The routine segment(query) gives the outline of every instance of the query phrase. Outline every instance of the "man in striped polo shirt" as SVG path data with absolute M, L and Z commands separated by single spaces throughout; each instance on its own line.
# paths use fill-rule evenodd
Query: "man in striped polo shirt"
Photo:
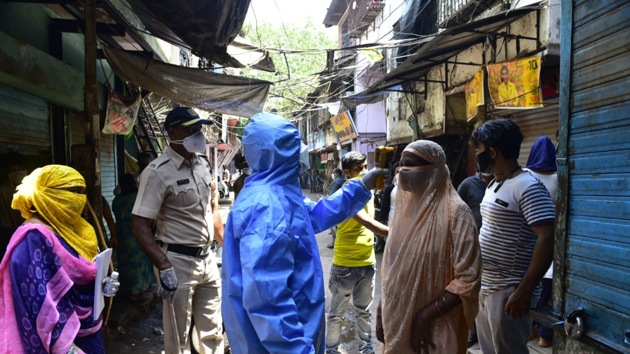
M 546 187 L 529 172 L 522 170 L 517 161 L 523 136 L 518 126 L 510 119 L 495 119 L 487 122 L 476 129 L 472 135 L 479 171 L 492 173 L 495 178 L 488 186 L 481 204 L 482 224 L 479 239 L 483 261 L 479 311 L 476 322 L 480 347 L 484 354 L 529 354 L 527 346 L 531 327 L 530 308 L 536 305 L 536 296 L 539 292 L 539 283 L 552 261 L 555 214 L 554 206 Z

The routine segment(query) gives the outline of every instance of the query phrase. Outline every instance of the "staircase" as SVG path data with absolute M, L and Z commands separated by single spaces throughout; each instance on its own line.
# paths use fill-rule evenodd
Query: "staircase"
M 162 126 L 159 122 L 156 114 L 148 97 L 144 97 L 141 104 L 137 123 L 134 128 L 134 134 L 137 142 L 138 142 L 140 151 L 147 151 L 152 153 L 154 158 L 162 153 L 164 146 L 164 141 L 165 133 Z

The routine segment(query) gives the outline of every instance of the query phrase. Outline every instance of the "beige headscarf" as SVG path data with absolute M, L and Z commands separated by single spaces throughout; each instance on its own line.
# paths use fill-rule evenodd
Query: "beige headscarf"
M 85 182 L 80 173 L 70 167 L 62 165 L 48 165 L 37 169 L 24 178 L 13 197 L 12 208 L 19 210 L 23 218 L 28 219 L 36 214 L 45 220 L 75 251 L 88 260 L 92 260 L 97 253 L 97 239 L 93 227 L 80 216 L 87 201 L 86 195 L 73 192 L 67 189 L 74 187 L 85 187 Z
M 422 308 L 430 304 L 445 290 L 460 296 L 463 304 L 435 320 L 431 326 L 431 336 L 436 346 L 435 353 L 466 353 L 467 327 L 471 327 L 477 312 L 480 282 L 481 262 L 475 222 L 469 209 L 457 194 L 451 183 L 444 152 L 438 144 L 425 140 L 419 140 L 408 145 L 404 150 L 426 160 L 431 165 L 412 167 L 402 167 L 400 171 L 395 211 L 383 258 L 382 271 L 382 316 L 385 335 L 385 353 L 414 353 L 411 344 L 413 318 Z

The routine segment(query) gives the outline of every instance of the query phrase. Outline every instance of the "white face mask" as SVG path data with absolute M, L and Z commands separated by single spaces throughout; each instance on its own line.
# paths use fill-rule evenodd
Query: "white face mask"
M 189 136 L 182 140 L 175 140 L 171 141 L 171 144 L 181 144 L 188 152 L 193 153 L 204 153 L 206 146 L 206 139 L 203 133 L 200 131 L 190 136 Z
M 26 178 L 27 172 L 25 171 L 16 171 L 11 173 L 10 174 L 9 172 L 8 177 L 12 184 L 16 186 L 20 184 L 22 184 L 21 183 L 25 176 Z

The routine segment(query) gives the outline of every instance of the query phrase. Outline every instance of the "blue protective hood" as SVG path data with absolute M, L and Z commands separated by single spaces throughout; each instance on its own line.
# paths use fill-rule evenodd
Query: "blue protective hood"
M 245 183 L 266 184 L 295 184 L 299 189 L 299 176 L 301 137 L 296 127 L 288 120 L 272 113 L 258 113 L 252 117 L 245 129 L 242 141 L 245 158 L 252 169 L 252 173 Z
M 532 146 L 528 159 L 526 167 L 532 171 L 551 172 L 557 172 L 556 157 L 556 149 L 551 140 L 551 139 L 546 136 L 540 136 Z

